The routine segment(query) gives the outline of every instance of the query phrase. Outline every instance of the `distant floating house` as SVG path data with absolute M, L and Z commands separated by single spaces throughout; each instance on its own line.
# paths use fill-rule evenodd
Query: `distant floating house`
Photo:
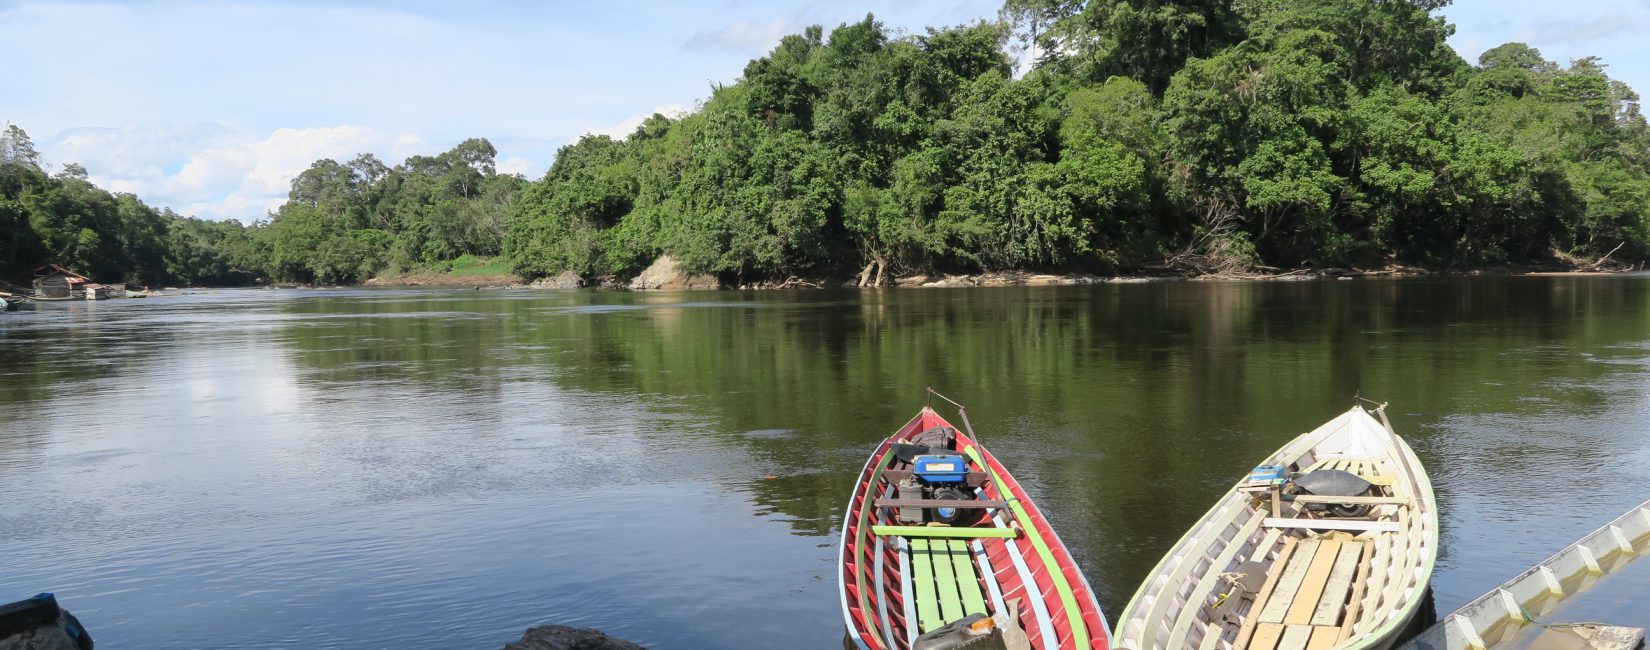
M 89 281 L 86 277 L 71 271 L 57 264 L 46 264 L 34 269 L 34 285 L 36 297 L 52 299 L 53 298 L 66 299 L 83 292 Z

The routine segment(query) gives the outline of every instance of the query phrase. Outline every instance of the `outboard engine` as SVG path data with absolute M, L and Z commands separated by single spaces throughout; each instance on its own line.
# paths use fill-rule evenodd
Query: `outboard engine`
M 948 454 L 926 454 L 915 457 L 913 461 L 913 474 L 926 486 L 927 498 L 947 500 L 973 500 L 973 493 L 965 488 L 967 465 L 966 457 L 952 453 Z M 952 507 L 932 508 L 932 520 L 947 524 L 957 524 L 970 514 L 977 513 L 977 510 Z
M 1325 469 L 1308 472 L 1294 477 L 1293 484 L 1299 493 L 1320 496 L 1370 496 L 1373 491 L 1373 484 L 1357 475 L 1343 470 L 1333 469 Z M 1367 516 L 1373 506 L 1367 504 L 1339 504 L 1309 503 L 1304 506 L 1310 511 L 1348 518 Z
M 968 459 L 957 452 L 918 445 L 898 444 L 893 451 L 900 459 L 911 463 L 912 475 L 897 484 L 899 498 L 966 501 L 975 499 L 974 492 L 967 487 Z M 923 508 L 917 507 L 900 507 L 897 516 L 902 524 L 919 524 L 931 521 L 952 525 L 969 525 L 981 514 L 980 509 L 952 507 Z

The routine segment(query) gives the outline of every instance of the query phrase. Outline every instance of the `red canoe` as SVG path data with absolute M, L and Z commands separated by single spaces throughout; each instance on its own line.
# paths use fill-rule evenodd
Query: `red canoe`
M 840 550 L 839 588 L 850 647 L 890 650 L 932 645 L 939 635 L 955 641 L 971 634 L 1001 634 L 1007 648 L 1066 649 L 1107 649 L 1111 633 L 1090 586 L 1050 526 L 1013 477 L 968 432 L 959 431 L 927 406 L 919 414 L 878 446 L 861 473 L 845 514 Z

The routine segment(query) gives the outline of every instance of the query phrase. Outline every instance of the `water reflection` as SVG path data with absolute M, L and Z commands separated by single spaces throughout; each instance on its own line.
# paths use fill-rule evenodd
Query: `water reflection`
M 1346 408 L 1357 395 L 1393 402 L 1394 422 L 1429 466 L 1443 504 L 1445 545 L 1435 586 L 1446 611 L 1566 543 L 1593 522 L 1641 500 L 1650 460 L 1642 433 L 1650 304 L 1644 277 L 1112 285 L 1074 288 L 658 294 L 507 291 L 243 291 L 46 308 L 0 320 L 0 393 L 13 415 L 0 424 L 0 490 L 29 497 L 0 504 L 0 536 L 22 561 L 0 571 L 0 587 L 23 594 L 52 587 L 104 637 L 134 646 L 302 643 L 308 645 L 493 646 L 537 622 L 585 623 L 673 647 L 838 643 L 831 531 L 868 447 L 909 416 L 930 384 L 965 401 L 980 436 L 1037 497 L 1114 615 L 1160 555 L 1242 471 L 1292 437 Z

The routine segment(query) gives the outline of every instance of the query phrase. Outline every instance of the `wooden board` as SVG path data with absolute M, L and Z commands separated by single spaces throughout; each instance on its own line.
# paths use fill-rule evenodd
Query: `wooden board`
M 1360 613 L 1361 603 L 1369 576 L 1373 554 L 1373 549 L 1367 549 L 1359 563 L 1357 574 L 1341 626 L 1340 640 L 1344 641 L 1351 638 L 1355 624 Z
M 1332 627 L 1313 627 L 1311 638 L 1306 646 L 1306 650 L 1331 650 L 1339 640 L 1340 632 L 1339 628 L 1331 626 Z
M 948 540 L 949 553 L 953 564 L 953 572 L 962 602 L 964 616 L 975 614 L 986 614 L 987 610 L 984 595 L 981 590 L 977 575 L 967 543 L 960 540 Z
M 1282 533 L 1282 529 L 1275 528 L 1269 530 L 1258 545 L 1255 548 L 1249 559 L 1258 562 L 1264 562 L 1271 549 L 1277 542 Z
M 1197 650 L 1216 650 L 1223 635 L 1225 626 L 1221 623 L 1217 621 L 1209 625 Z
M 1338 540 L 1322 540 L 1309 566 L 1301 585 L 1288 609 L 1283 621 L 1286 625 L 1300 625 L 1308 623 L 1314 614 L 1339 554 L 1342 542 Z
M 1319 601 L 1308 623 L 1318 626 L 1336 626 L 1347 606 L 1346 599 L 1366 545 L 1361 542 L 1354 540 L 1343 542 Z
M 940 606 L 942 622 L 948 622 L 960 619 L 963 615 L 963 608 L 958 588 L 958 582 L 954 574 L 954 566 L 949 556 L 948 547 L 943 540 L 930 540 L 928 554 L 933 566 L 934 580 Z
M 1401 528 L 1399 522 L 1333 519 L 1273 518 L 1267 518 L 1262 525 L 1269 527 L 1300 528 L 1323 530 L 1332 530 L 1380 532 L 1399 532 Z
M 1178 648 L 1187 646 L 1186 640 L 1200 618 L 1205 618 L 1203 601 L 1216 592 L 1218 582 L 1222 573 L 1233 561 L 1242 548 L 1242 541 L 1248 539 L 1258 530 L 1260 521 L 1266 514 L 1261 511 L 1255 511 L 1217 556 L 1213 558 L 1190 593 L 1188 605 L 1183 607 L 1171 627 L 1166 647 Z M 1222 633 L 1224 621 L 1212 621 L 1208 624 L 1213 626 L 1216 634 Z
M 986 538 L 1017 538 L 1020 534 L 1019 529 L 975 526 L 961 527 L 939 526 L 908 526 L 875 524 L 870 526 L 871 534 L 889 536 L 902 536 L 910 538 L 959 538 L 963 539 Z
M 1305 650 L 1306 645 L 1312 634 L 1311 627 L 1295 625 L 1285 627 L 1275 650 Z
M 1305 495 L 1290 495 L 1283 498 L 1287 501 L 1297 503 L 1368 505 L 1409 505 L 1413 503 L 1414 499 L 1407 497 L 1367 496 L 1327 496 Z M 881 506 L 884 500 L 878 500 L 877 505 Z
M 930 540 L 918 538 L 909 539 L 911 550 L 911 563 L 913 570 L 913 587 L 915 587 L 917 612 L 920 632 L 925 632 L 943 625 L 939 609 L 931 558 L 928 552 Z
M 1301 585 L 1321 543 L 1319 539 L 1309 539 L 1300 543 L 1296 551 L 1289 560 L 1275 588 L 1258 617 L 1259 623 L 1282 623 Z
M 1283 626 L 1279 624 L 1263 623 L 1257 626 L 1252 640 L 1246 650 L 1275 650 L 1283 632 Z
M 1265 607 L 1281 576 L 1283 570 L 1295 550 L 1297 542 L 1296 538 L 1286 538 L 1277 559 L 1269 568 L 1266 580 L 1261 589 L 1256 595 L 1248 612 L 1245 616 L 1232 646 L 1236 650 L 1242 650 L 1249 646 L 1258 624 L 1259 612 Z
M 1000 509 L 1008 507 L 1006 501 L 993 500 L 947 499 L 878 498 L 874 502 L 875 507 L 881 508 L 894 507 L 949 508 Z

